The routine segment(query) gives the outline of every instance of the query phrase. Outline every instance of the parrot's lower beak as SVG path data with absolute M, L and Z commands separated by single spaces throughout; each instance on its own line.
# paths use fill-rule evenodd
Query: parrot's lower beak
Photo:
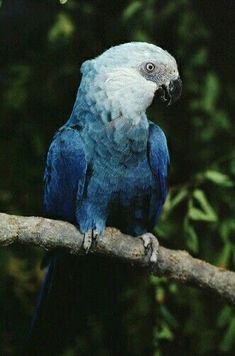
M 174 103 L 180 98 L 182 91 L 182 80 L 179 78 L 176 79 L 171 81 L 170 82 L 169 86 L 163 85 L 157 90 L 157 93 L 161 101 L 165 102 L 167 105 L 168 106 Z

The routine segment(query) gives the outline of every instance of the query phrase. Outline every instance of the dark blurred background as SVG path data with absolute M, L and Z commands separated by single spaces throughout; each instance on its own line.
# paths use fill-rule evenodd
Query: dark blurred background
M 234 120 L 235 98 L 235 2 L 216 0 L 212 1 L 180 0 L 176 1 L 160 0 L 131 1 L 21 0 L 0 0 L 0 211 L 12 214 L 41 215 L 42 181 L 46 152 L 53 134 L 68 118 L 72 108 L 80 78 L 79 68 L 82 62 L 99 54 L 110 46 L 129 41 L 145 41 L 154 43 L 168 50 L 177 60 L 184 86 L 181 101 L 169 108 L 164 108 L 156 101 L 149 110 L 149 117 L 160 125 L 166 133 L 171 151 L 170 191 L 161 220 L 154 230 L 162 244 L 171 248 L 187 249 L 191 254 L 219 266 L 234 270 L 235 258 L 235 191 L 234 187 L 235 167 L 235 124 Z M 138 326 L 151 315 L 151 325 L 144 325 L 154 356 L 169 355 L 235 355 L 235 310 L 210 294 L 165 280 L 146 276 L 145 288 L 128 288 L 125 299 L 132 298 L 132 304 L 127 315 L 125 332 L 130 341 L 129 355 L 147 354 L 146 333 L 136 333 L 143 326 Z M 36 295 L 43 273 L 40 266 L 43 251 L 20 247 L 0 249 L 0 355 L 16 355 L 26 337 L 35 304 Z M 109 355 L 99 338 L 99 332 L 91 328 L 89 337 L 81 337 L 64 355 L 77 355 L 79 348 L 87 349 L 90 337 L 97 341 L 97 355 Z

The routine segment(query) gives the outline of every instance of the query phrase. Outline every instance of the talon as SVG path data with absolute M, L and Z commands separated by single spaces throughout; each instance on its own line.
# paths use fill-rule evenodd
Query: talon
M 99 235 L 98 231 L 94 229 L 93 231 L 92 229 L 92 238 L 94 242 L 96 241 Z
M 92 245 L 92 244 L 96 242 L 99 235 L 100 234 L 96 231 L 98 230 L 93 229 L 84 234 L 83 244 L 83 248 L 85 249 L 86 254 L 88 253 Z
M 92 243 L 92 231 L 90 231 L 84 234 L 83 244 L 83 247 L 86 253 L 86 255 L 89 251 L 91 247 Z
M 159 243 L 156 237 L 150 233 L 146 233 L 142 235 L 141 238 L 143 241 L 144 247 L 147 255 L 150 249 L 151 252 L 150 259 L 150 261 L 153 265 L 154 264 L 157 262 L 159 249 Z

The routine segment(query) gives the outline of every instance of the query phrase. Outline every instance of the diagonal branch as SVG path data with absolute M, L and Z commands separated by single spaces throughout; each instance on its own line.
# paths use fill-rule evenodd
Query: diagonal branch
M 10 215 L 0 213 L 0 246 L 7 246 L 16 243 L 41 247 L 47 250 L 58 248 L 62 248 L 72 254 L 85 254 L 82 246 L 83 240 L 83 236 L 74 225 L 67 222 L 60 221 L 38 217 L 26 217 Z M 163 276 L 180 282 L 198 287 L 206 290 L 210 290 L 228 302 L 235 305 L 235 273 L 212 265 L 191 256 L 185 251 L 177 251 L 168 249 L 160 246 L 158 260 L 153 269 L 153 273 L 158 276 Z M 147 269 L 150 267 L 149 256 L 146 255 L 142 239 L 129 236 L 122 233 L 118 230 L 113 228 L 107 228 L 103 235 L 99 238 L 96 246 L 92 247 L 91 252 L 110 256 L 130 263 L 134 263 L 142 266 Z

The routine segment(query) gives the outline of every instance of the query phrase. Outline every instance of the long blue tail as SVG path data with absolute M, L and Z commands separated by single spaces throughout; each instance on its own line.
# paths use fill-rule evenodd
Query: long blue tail
M 126 318 L 129 312 L 133 309 L 135 304 L 139 306 L 140 298 L 147 300 L 148 288 L 143 287 L 147 281 L 145 275 L 138 269 L 107 258 L 89 255 L 83 257 L 64 254 L 57 254 L 50 257 L 48 269 L 39 294 L 38 303 L 32 325 L 29 344 L 27 350 L 23 355 L 42 356 L 65 355 L 65 351 L 71 350 L 67 354 L 83 356 L 92 355 L 138 355 L 139 350 L 144 351 L 151 347 L 152 335 L 147 331 L 151 329 L 152 310 L 139 315 L 132 311 L 129 315 L 133 316 L 134 320 Z M 139 333 L 146 334 L 146 345 L 139 345 L 138 338 Z M 136 291 L 130 294 L 126 294 L 128 290 Z M 136 348 L 136 352 L 130 352 L 131 348 Z M 136 331 L 133 334 L 133 324 Z

